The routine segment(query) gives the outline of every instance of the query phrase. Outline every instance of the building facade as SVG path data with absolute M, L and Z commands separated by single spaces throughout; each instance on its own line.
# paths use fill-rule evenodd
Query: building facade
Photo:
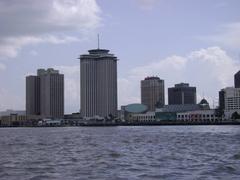
M 240 88 L 240 71 L 238 71 L 234 76 L 234 87 L 236 88 Z
M 177 120 L 179 121 L 190 122 L 207 123 L 212 122 L 216 122 L 221 121 L 221 118 L 218 116 L 217 115 L 215 110 L 213 109 L 209 110 L 199 110 L 195 111 L 181 112 L 177 113 Z
M 150 122 L 154 122 L 156 121 L 155 116 L 155 112 L 145 112 L 147 113 L 132 114 L 132 115 L 128 121 L 132 122 L 135 123 L 133 122 L 143 123 Z
M 162 80 L 158 77 L 148 77 L 141 81 L 141 103 L 147 106 L 148 106 L 149 111 L 155 111 L 156 106 L 158 108 L 165 106 L 163 105 L 165 105 L 164 80 Z
M 80 101 L 81 107 L 81 115 L 84 117 L 89 117 L 98 116 L 105 117 L 110 115 L 117 116 L 117 57 L 109 53 L 109 50 L 103 49 L 95 49 L 89 50 L 89 54 L 85 54 L 80 56 L 80 93 L 81 97 Z
M 196 87 L 190 87 L 188 83 L 181 83 L 179 84 L 175 84 L 175 87 L 169 88 L 168 89 L 168 103 L 169 105 L 180 104 L 196 104 Z
M 224 89 L 223 89 L 219 91 L 219 103 L 218 106 L 219 104 L 218 110 L 219 108 L 219 114 L 221 117 L 224 113 L 225 105 L 225 93 Z
M 40 69 L 38 71 L 38 75 L 40 78 L 40 85 L 41 83 L 40 89 L 40 93 L 41 103 L 40 107 L 41 111 L 41 115 L 44 117 L 55 118 L 63 118 L 64 116 L 64 75 L 59 73 L 59 71 L 51 68 L 47 69 L 48 70 Z
M 227 119 L 231 119 L 232 114 L 235 112 L 236 112 L 240 113 L 240 88 L 228 87 L 222 90 L 224 93 L 224 110 L 225 118 Z
M 10 114 L 9 115 L 1 116 L 0 117 L 0 126 L 5 127 L 18 126 L 22 126 L 27 124 L 26 122 L 27 120 L 26 115 Z
M 41 117 L 54 118 L 63 118 L 64 116 L 64 75 L 59 73 L 59 71 L 51 68 L 50 68 L 46 70 L 42 69 L 38 69 L 37 76 L 27 76 L 26 79 L 26 111 L 28 116 L 40 115 Z
M 40 115 L 40 80 L 39 76 L 33 76 L 31 75 L 26 77 L 26 114 L 29 115 Z

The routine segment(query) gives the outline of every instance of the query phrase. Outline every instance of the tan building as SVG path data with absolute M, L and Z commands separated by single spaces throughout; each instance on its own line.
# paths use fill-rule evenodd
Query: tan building
M 26 115 L 10 114 L 11 115 L 1 116 L 0 119 L 0 125 L 4 127 L 17 126 L 23 126 L 26 122 L 27 120 Z
M 164 80 L 162 80 L 158 77 L 148 77 L 141 81 L 141 103 L 147 106 L 148 106 L 149 111 L 155 111 L 156 106 L 157 107 L 160 108 L 164 106 L 165 105 Z

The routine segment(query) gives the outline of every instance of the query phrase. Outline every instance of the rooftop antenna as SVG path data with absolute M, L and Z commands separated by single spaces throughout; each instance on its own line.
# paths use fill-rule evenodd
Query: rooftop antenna
M 98 35 L 98 50 L 100 45 L 99 44 L 100 44 L 99 39 L 99 33 Z

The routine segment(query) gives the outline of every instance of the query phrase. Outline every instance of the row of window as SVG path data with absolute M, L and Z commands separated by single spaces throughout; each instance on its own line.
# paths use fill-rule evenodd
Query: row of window
M 180 118 L 184 118 L 185 116 L 185 118 L 190 117 L 197 117 L 195 118 L 200 117 L 214 117 L 214 115 L 213 114 L 209 115 L 211 114 L 187 114 L 183 115 L 179 115 L 176 117 Z

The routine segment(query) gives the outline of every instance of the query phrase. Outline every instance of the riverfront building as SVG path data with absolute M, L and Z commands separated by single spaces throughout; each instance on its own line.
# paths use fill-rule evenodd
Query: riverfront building
M 92 50 L 88 50 L 89 54 L 84 54 L 80 56 L 80 86 L 81 86 L 80 90 L 81 98 L 80 102 L 81 106 L 81 115 L 84 117 L 92 117 L 96 116 L 105 117 L 110 115 L 117 116 L 117 58 L 114 54 L 110 54 L 109 50 L 103 49 L 94 49 Z
M 163 120 L 169 121 L 170 120 L 177 120 L 177 113 L 191 112 L 193 111 L 210 110 L 209 103 L 204 99 L 203 99 L 197 104 L 184 104 L 166 105 L 162 108 L 156 109 L 156 120 L 162 121 Z
M 35 76 L 31 75 L 26 77 L 26 114 L 29 115 L 40 115 L 40 78 L 39 76 Z
M 188 83 L 182 83 L 178 84 L 175 84 L 175 86 L 176 87 L 168 88 L 168 103 L 169 105 L 182 104 L 196 104 L 196 87 L 190 87 Z
M 221 117 L 219 117 L 214 109 L 210 109 L 208 110 L 198 110 L 194 111 L 182 112 L 177 113 L 177 119 L 178 121 L 191 122 L 205 123 L 209 123 L 212 122 L 212 123 L 216 122 L 221 121 Z
M 148 106 L 149 111 L 155 111 L 156 106 L 158 108 L 164 107 L 163 106 L 165 105 L 164 90 L 164 80 L 162 80 L 158 77 L 148 77 L 141 81 L 141 103 L 147 106 Z
M 46 70 L 42 69 L 38 69 L 37 76 L 27 76 L 26 79 L 26 114 L 29 116 L 33 116 L 38 115 L 44 118 L 48 117 L 49 118 L 63 118 L 64 114 L 64 75 L 59 73 L 59 71 L 51 68 L 50 68 Z
M 224 99 L 223 104 L 225 117 L 226 119 L 230 119 L 233 113 L 236 112 L 240 113 L 240 88 L 228 87 L 221 90 L 221 93 Z M 222 101 L 221 99 L 220 101 Z

